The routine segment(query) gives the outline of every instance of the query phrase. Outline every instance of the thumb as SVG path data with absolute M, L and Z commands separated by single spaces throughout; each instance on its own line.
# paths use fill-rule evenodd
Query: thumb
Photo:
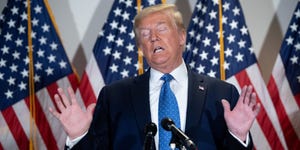
M 92 114 L 93 114 L 96 104 L 97 103 L 94 103 L 90 104 L 87 108 L 87 112 L 88 112 Z
M 230 105 L 228 101 L 224 99 L 221 100 L 224 110 L 224 112 L 226 112 L 230 111 Z

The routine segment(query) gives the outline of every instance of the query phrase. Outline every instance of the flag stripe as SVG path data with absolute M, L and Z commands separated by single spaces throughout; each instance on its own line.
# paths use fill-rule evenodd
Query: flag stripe
M 85 107 L 86 107 L 90 104 L 94 102 L 96 102 L 96 96 L 94 92 L 93 93 L 93 89 L 91 85 L 92 84 L 87 84 L 92 82 L 89 81 L 89 77 L 88 79 L 87 74 L 85 71 L 83 75 L 81 82 L 82 80 L 82 83 L 79 88 L 80 91 L 84 91 L 85 92 L 81 92 L 81 94 L 82 98 L 86 101 L 84 101 Z
M 277 111 L 277 112 L 280 122 L 282 129 L 287 132 L 283 132 L 284 135 L 287 143 L 288 148 L 291 149 L 294 147 L 300 147 L 300 143 L 299 138 L 296 133 L 292 124 L 286 112 L 283 104 L 282 103 L 282 99 L 280 98 L 278 89 L 275 84 L 273 84 L 268 87 L 271 91 L 272 89 L 272 98 Z M 270 82 L 276 83 L 273 77 L 270 78 Z
M 17 144 L 13 136 L 10 131 L 9 127 L 6 123 L 5 119 L 2 113 L 0 113 L 0 132 L 1 134 L 0 139 L 0 143 L 2 144 L 0 144 L 2 148 L 0 149 L 7 149 L 9 148 L 14 149 L 18 149 L 18 148 Z M 11 141 L 9 142 L 4 142 L 6 141 Z
M 282 100 L 282 105 L 283 103 L 284 107 L 288 114 L 291 114 L 295 112 L 299 111 L 299 107 L 293 94 L 291 91 L 289 84 L 288 79 L 284 76 L 282 81 L 281 84 L 277 84 L 275 85 L 279 90 L 280 88 L 281 93 L 279 98 Z
M 77 97 L 83 99 L 84 106 L 86 107 L 92 103 L 94 103 L 97 101 L 97 97 L 102 87 L 105 85 L 103 80 L 102 75 L 98 67 L 97 63 L 93 54 L 92 55 L 83 73 L 80 83 L 80 85 L 76 94 Z
M 90 61 L 86 68 L 87 78 L 88 76 L 89 80 L 92 79 L 91 82 L 90 81 L 94 94 L 94 95 L 98 96 L 99 93 L 101 89 L 105 84 L 101 73 L 102 71 L 103 70 L 99 70 L 96 59 L 94 55 L 92 55 L 92 58 L 91 56 Z
M 261 105 L 261 109 L 259 115 L 257 116 L 257 120 L 263 130 L 263 131 L 269 142 L 272 149 L 279 148 L 279 149 L 283 149 L 283 147 L 277 134 L 271 121 L 266 112 L 265 105 Z M 246 70 L 244 70 L 234 75 L 236 76 L 239 83 L 240 87 L 242 87 L 246 85 L 256 85 L 251 82 Z M 261 99 L 258 95 L 257 97 L 257 101 L 261 103 Z M 254 92 L 256 92 L 256 86 L 254 89 Z
M 49 94 L 49 98 L 50 96 L 49 100 L 51 100 L 54 105 L 57 111 L 58 110 L 59 110 L 55 102 L 54 96 L 57 92 L 58 86 L 56 83 L 53 83 L 51 84 L 46 87 L 47 91 L 46 93 L 46 90 L 44 94 Z
M 252 85 L 255 85 L 256 92 L 261 101 L 262 105 L 264 105 L 266 113 L 272 124 L 273 125 L 279 139 L 284 149 L 288 149 L 287 148 L 286 142 L 282 133 L 283 132 L 280 126 L 280 124 L 278 116 L 277 116 L 275 107 L 272 102 L 272 100 L 268 92 L 268 90 L 265 84 L 261 84 L 259 83 L 264 83 L 264 81 L 259 71 L 258 71 L 259 69 L 258 63 L 257 65 L 253 65 L 247 69 L 248 76 L 250 74 L 252 75 L 249 77 L 252 82 Z M 252 72 L 256 72 L 258 73 L 252 74 L 250 73 Z M 268 130 L 268 128 L 266 128 L 264 129 Z
M 30 116 L 29 109 L 29 98 L 27 98 L 17 103 L 12 107 L 16 113 L 17 116 L 19 121 L 20 121 L 22 128 L 26 134 L 27 138 L 29 138 L 29 133 L 30 135 L 29 128 L 30 130 L 29 121 Z M 39 149 L 46 149 L 46 146 L 43 140 L 39 140 L 43 138 L 42 137 L 41 134 L 39 130 L 36 130 L 35 138 L 36 146 L 38 146 Z M 36 124 L 35 125 L 34 123 L 34 127 L 36 127 Z
M 39 98 L 35 96 L 36 101 L 35 102 L 36 113 L 37 111 L 36 116 L 35 124 L 39 130 L 41 137 L 44 141 L 47 148 L 55 150 L 59 148 L 56 146 L 56 142 L 54 138 L 53 133 L 48 129 L 52 129 L 51 128 L 48 121 L 45 116 L 44 110 L 42 108 L 41 103 Z M 29 109 L 29 99 L 26 99 L 27 105 Z M 43 105 L 43 102 L 42 103 Z
M 8 107 L 8 108 L 2 111 L 2 114 L 6 122 L 7 123 L 11 133 L 13 136 L 20 150 L 21 149 L 27 149 L 29 146 L 29 140 L 24 131 L 13 108 L 12 107 Z
M 299 107 L 300 107 L 299 103 L 297 103 L 297 101 L 294 96 L 289 85 L 288 79 L 286 77 L 284 71 L 281 71 L 279 70 L 282 69 L 284 70 L 284 68 L 281 57 L 279 57 L 276 59 L 275 66 L 277 66 L 273 69 L 272 74 L 273 77 L 275 82 L 273 83 L 269 81 L 270 83 L 275 84 L 276 84 L 277 89 L 281 91 L 280 96 L 281 101 L 283 101 L 282 103 L 284 106 L 288 114 L 294 113 L 295 111 L 299 111 Z M 268 91 L 273 94 L 271 89 Z
M 277 87 L 277 89 L 281 91 L 280 94 L 279 101 L 281 100 L 285 110 L 287 113 L 288 114 L 292 114 L 298 111 L 299 111 L 299 106 L 296 101 L 295 96 L 294 98 L 292 91 L 291 93 L 291 88 L 290 88 L 288 80 L 285 75 L 279 76 L 278 77 L 279 72 L 278 74 L 275 68 L 276 74 L 274 71 L 272 74 L 274 81 L 275 87 Z M 283 66 L 281 59 L 282 58 L 278 58 L 276 61 L 275 65 L 280 67 Z M 274 100 L 272 101 L 276 101 L 278 100 Z M 300 134 L 299 132 L 298 134 Z M 271 89 L 270 90 L 271 92 Z
M 254 120 L 253 124 L 251 128 L 252 137 L 255 149 L 260 150 L 272 150 L 271 146 L 270 148 L 270 143 L 269 143 L 267 138 L 264 133 L 260 125 L 257 120 Z M 253 134 L 254 133 L 256 134 Z
M 102 75 L 99 69 L 96 61 L 94 55 L 92 55 L 89 61 L 83 74 L 80 82 L 79 91 L 79 96 L 84 100 L 84 104 L 86 108 L 89 104 L 94 103 L 97 101 L 97 97 L 101 88 L 105 85 L 103 80 Z M 91 80 L 93 81 L 90 81 Z
M 30 120 L 29 105 L 29 98 L 27 98 L 19 102 L 14 105 L 13 106 L 14 111 L 15 111 L 19 121 L 20 121 L 21 124 L 24 131 L 25 132 L 26 132 L 28 138 L 29 138 L 30 130 L 29 131 L 30 127 L 29 120 Z M 43 138 L 42 137 L 39 130 L 36 129 L 35 141 L 39 149 L 46 149 L 45 143 L 41 140 L 39 140 Z M 35 129 L 36 128 L 36 124 L 34 124 Z M 27 147 L 26 149 L 28 149 Z
M 295 94 L 295 99 L 299 107 L 300 107 L 300 93 L 296 95 Z M 300 133 L 299 132 L 299 134 L 300 134 Z
M 77 76 L 77 74 L 73 73 L 74 74 L 70 74 L 66 77 L 68 77 L 68 80 L 59 80 L 58 83 L 62 82 L 60 81 L 66 81 L 61 83 L 65 83 L 60 87 L 66 87 L 71 86 L 73 90 L 77 89 L 79 86 L 79 80 Z M 60 83 L 59 85 L 61 85 Z
M 275 64 L 276 67 L 272 70 L 272 75 L 269 82 L 268 87 L 269 92 L 272 93 L 271 97 L 277 111 L 277 114 L 280 120 L 280 124 L 283 131 L 284 131 L 283 134 L 285 138 L 288 148 L 291 149 L 295 147 L 300 147 L 299 133 L 297 134 L 296 130 L 300 127 L 299 122 L 299 116 L 294 119 L 292 117 L 297 115 L 290 116 L 287 114 L 292 114 L 295 112 L 299 111 L 299 103 L 297 103 L 296 97 L 294 97 L 292 93 L 287 79 L 283 71 L 280 71 L 280 69 L 284 68 L 281 57 L 277 57 Z M 279 91 L 283 92 L 282 93 L 281 95 Z M 297 122 L 298 119 L 298 124 Z

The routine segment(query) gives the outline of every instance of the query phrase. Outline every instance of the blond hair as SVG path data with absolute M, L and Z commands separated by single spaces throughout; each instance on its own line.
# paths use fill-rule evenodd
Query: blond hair
M 138 39 L 139 37 L 138 32 L 140 23 L 144 17 L 146 17 L 151 14 L 158 12 L 162 12 L 169 15 L 174 22 L 178 30 L 181 30 L 185 32 L 185 28 L 183 22 L 182 16 L 180 12 L 178 11 L 177 7 L 173 4 L 159 4 L 157 5 L 151 6 L 144 9 L 138 14 L 135 16 L 134 21 L 134 25 L 133 27 L 135 35 L 135 39 L 137 43 L 139 42 Z

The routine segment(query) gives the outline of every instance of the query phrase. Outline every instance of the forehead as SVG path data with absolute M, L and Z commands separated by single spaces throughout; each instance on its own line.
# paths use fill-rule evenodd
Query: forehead
M 141 29 L 155 26 L 162 24 L 173 24 L 171 23 L 172 21 L 170 15 L 166 13 L 160 12 L 156 12 L 151 14 L 150 14 L 146 16 L 142 19 L 141 20 L 139 25 L 139 29 L 140 27 Z

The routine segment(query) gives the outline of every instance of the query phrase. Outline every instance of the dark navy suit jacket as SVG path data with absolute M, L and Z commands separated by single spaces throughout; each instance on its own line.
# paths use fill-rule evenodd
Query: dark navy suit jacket
M 142 150 L 145 137 L 144 130 L 145 125 L 151 122 L 151 118 L 149 100 L 149 82 L 150 70 L 145 73 L 137 77 L 118 81 L 110 85 L 106 86 L 101 90 L 94 113 L 93 120 L 87 135 L 76 144 L 73 148 L 76 149 L 101 149 L 105 150 L 109 149 L 122 150 Z M 230 103 L 232 109 L 235 105 L 239 96 L 238 92 L 234 86 L 223 81 L 213 78 L 197 74 L 188 69 L 188 101 L 185 133 L 192 139 L 199 149 L 207 150 L 214 149 L 252 149 L 253 146 L 252 139 L 247 148 L 243 147 L 228 131 L 224 118 L 223 108 L 221 103 L 221 99 L 227 99 Z

